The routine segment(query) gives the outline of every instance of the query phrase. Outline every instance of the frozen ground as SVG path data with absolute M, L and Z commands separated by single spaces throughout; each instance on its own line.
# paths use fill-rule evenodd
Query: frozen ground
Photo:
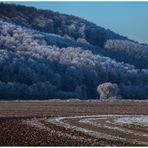
M 146 127 L 148 124 L 148 116 L 146 115 L 95 115 L 93 116 L 78 116 L 66 117 L 62 117 L 52 118 L 48 119 L 48 122 L 54 124 L 58 126 L 61 126 L 67 129 L 70 129 L 82 132 L 95 137 L 100 138 L 105 138 L 109 140 L 119 140 L 127 142 L 136 143 L 146 145 L 148 145 L 148 133 L 147 135 L 148 128 Z M 121 125 L 123 124 L 127 124 L 127 125 L 131 124 L 135 124 L 136 122 L 139 126 L 140 124 L 141 129 L 140 129 L 135 126 L 130 129 L 123 126 Z M 119 125 L 117 124 L 120 123 Z
M 11 145 L 15 146 L 22 145 L 26 146 L 27 145 L 31 146 L 35 145 L 58 146 L 98 146 L 102 145 L 107 146 L 109 145 L 114 146 L 131 146 L 148 145 L 146 142 L 148 142 L 148 126 L 143 126 L 143 122 L 145 125 L 146 116 L 148 116 L 148 102 L 132 102 L 128 101 L 120 102 L 117 101 L 113 102 L 108 102 L 86 101 L 73 100 L 57 101 L 59 100 L 51 101 L 47 101 L 20 101 L 0 102 L 0 145 Z M 116 123 L 118 119 L 127 120 L 133 120 L 133 117 L 143 121 L 141 126 L 133 124 L 125 124 L 120 122 Z

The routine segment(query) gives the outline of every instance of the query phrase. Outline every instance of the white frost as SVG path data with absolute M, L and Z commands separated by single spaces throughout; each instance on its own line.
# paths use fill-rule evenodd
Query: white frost
M 132 124 L 144 126 L 148 126 L 148 116 L 138 116 L 134 117 L 121 117 L 116 119 L 115 122 L 117 123 L 128 124 Z

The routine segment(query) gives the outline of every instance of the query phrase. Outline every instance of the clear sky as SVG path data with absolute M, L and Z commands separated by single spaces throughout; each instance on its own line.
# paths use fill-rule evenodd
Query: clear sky
M 98 25 L 103 27 L 107 29 L 111 29 L 113 31 L 121 34 L 128 37 L 128 38 L 133 39 L 142 43 L 148 43 L 148 2 L 10 2 L 8 3 L 13 3 L 30 6 L 43 9 L 49 9 L 55 11 L 57 11 L 63 13 L 70 14 L 84 18 L 97 24 Z

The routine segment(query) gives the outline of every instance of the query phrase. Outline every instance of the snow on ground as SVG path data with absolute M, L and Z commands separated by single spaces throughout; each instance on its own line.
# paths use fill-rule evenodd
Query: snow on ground
M 28 119 L 29 120 L 25 120 L 21 123 L 25 124 L 29 125 L 29 126 L 38 128 L 43 130 L 47 130 L 51 136 L 51 134 L 57 134 L 59 136 L 66 137 L 72 139 L 76 140 L 75 139 L 82 141 L 85 141 L 83 140 L 87 141 L 91 141 L 91 139 L 85 139 L 84 137 L 80 136 L 76 136 L 61 132 L 62 131 L 57 131 L 50 128 L 46 126 L 37 119 L 35 118 L 30 120 Z
M 115 121 L 116 123 L 129 124 L 139 125 L 148 127 L 148 116 L 134 116 L 136 117 L 132 116 L 134 117 L 122 117 L 115 119 Z
M 106 139 L 119 140 L 130 142 L 135 142 L 141 144 L 139 143 L 146 145 L 148 145 L 148 143 L 146 142 L 141 141 L 134 139 L 136 140 L 132 139 L 127 139 L 125 136 L 125 138 L 117 136 L 111 135 L 97 131 L 92 130 L 72 125 L 71 125 L 65 121 L 68 119 L 79 119 L 78 123 L 79 122 L 91 123 L 93 125 L 91 121 L 91 120 L 95 120 L 94 121 L 99 119 L 112 118 L 110 117 L 114 118 L 115 117 L 120 119 L 124 118 L 125 119 L 136 118 L 134 119 L 140 118 L 139 120 L 141 119 L 148 118 L 148 116 L 144 115 L 95 115 L 93 116 L 79 116 L 65 117 L 49 118 L 48 121 L 50 123 L 56 124 L 56 125 L 64 127 L 68 129 L 79 131 L 83 132 L 89 135 L 100 138 L 101 137 Z M 144 137 L 148 135 L 146 134 L 145 136 L 144 132 L 142 135 L 143 135 Z M 121 131 L 123 130 L 118 128 L 117 130 Z M 133 133 L 133 131 L 129 131 L 130 132 L 128 133 Z M 136 135 L 138 135 L 141 133 L 136 133 Z M 125 130 L 127 131 L 123 131 L 126 132 L 129 130 Z M 109 126 L 108 128 L 110 128 Z
M 147 120 L 148 122 L 147 118 L 148 120 L 148 116 L 132 117 L 131 116 L 123 117 L 120 116 L 119 118 L 117 117 L 115 118 L 113 122 L 109 121 L 108 119 L 112 118 L 110 119 L 114 118 L 112 117 L 104 116 L 106 117 L 94 118 L 87 118 L 79 120 L 80 123 L 83 123 L 92 125 L 96 127 L 102 127 L 108 129 L 113 129 L 117 131 L 120 131 L 124 133 L 130 133 L 134 135 L 141 135 L 145 137 L 148 137 L 148 134 L 145 134 L 141 132 L 136 132 L 133 130 L 127 129 L 123 127 L 117 127 L 116 124 L 118 119 L 123 119 L 123 118 L 128 120 L 129 121 L 130 119 L 134 120 L 132 119 L 137 119 L 144 122 L 145 123 L 146 123 L 145 120 Z M 104 124 L 103 125 L 99 123 L 100 118 L 101 119 L 106 119 Z M 107 123 L 111 123 L 114 124 L 109 126 L 105 124 Z M 143 123 L 142 126 L 144 125 Z M 147 124 L 148 126 L 148 123 Z

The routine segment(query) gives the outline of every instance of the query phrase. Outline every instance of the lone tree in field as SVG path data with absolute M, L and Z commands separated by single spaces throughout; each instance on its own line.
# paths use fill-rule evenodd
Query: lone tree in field
M 108 82 L 101 84 L 97 87 L 97 91 L 100 95 L 100 100 L 111 100 L 115 99 L 120 98 L 118 85 L 114 83 L 115 84 Z

